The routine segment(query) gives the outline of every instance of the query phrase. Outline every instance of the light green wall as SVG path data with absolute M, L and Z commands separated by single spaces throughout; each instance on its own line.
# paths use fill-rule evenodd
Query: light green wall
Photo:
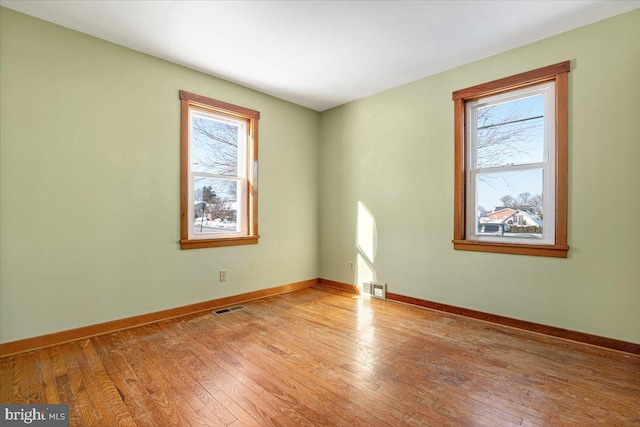
M 0 341 L 5 342 L 318 277 L 317 203 L 319 114 L 303 108 L 215 78 L 2 8 L 0 14 L 0 136 L 1 182 L 0 219 Z M 259 225 L 261 237 L 259 245 L 184 251 L 179 250 L 179 89 L 212 97 L 260 111 Z M 219 269 L 228 269 L 228 283 L 219 283 L 217 279 Z
M 640 88 L 640 10 L 616 17 L 363 99 L 321 114 L 320 169 L 320 277 L 350 283 L 356 280 L 347 263 L 356 258 L 357 202 L 363 202 L 376 220 L 377 250 L 373 264 L 377 281 L 387 282 L 390 292 L 594 334 L 640 343 L 640 220 Z M 453 112 L 452 91 L 569 59 L 573 62 L 569 80 L 570 102 L 569 123 L 569 258 L 563 259 L 454 251 L 452 247 L 453 223 Z
M 640 119 L 640 11 L 632 12 L 370 97 L 320 114 L 218 79 L 2 8 L 0 17 L 0 341 L 5 342 L 322 276 L 347 283 L 356 280 L 347 263 L 356 259 L 356 219 L 358 202 L 364 203 L 375 219 L 377 244 L 373 265 L 377 280 L 387 282 L 391 292 L 640 343 L 640 262 L 636 242 L 640 240 L 640 223 L 634 220 L 640 210 Z M 452 251 L 453 158 L 452 91 L 479 83 L 561 61 L 572 59 L 570 78 L 570 145 L 569 258 L 565 260 Z M 179 88 L 260 110 L 260 241 L 258 245 L 187 251 L 179 250 Z M 227 284 L 216 282 L 219 269 L 230 271 Z

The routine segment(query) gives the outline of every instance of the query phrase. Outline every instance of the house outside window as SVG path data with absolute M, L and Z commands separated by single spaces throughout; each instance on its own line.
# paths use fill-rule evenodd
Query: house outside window
M 454 92 L 455 118 L 455 180 L 454 249 L 466 250 L 561 257 L 566 257 L 567 161 L 567 76 L 569 61 Z
M 182 112 L 181 133 L 181 248 L 185 249 L 250 244 L 258 243 L 257 224 L 257 165 L 259 112 L 180 90 Z

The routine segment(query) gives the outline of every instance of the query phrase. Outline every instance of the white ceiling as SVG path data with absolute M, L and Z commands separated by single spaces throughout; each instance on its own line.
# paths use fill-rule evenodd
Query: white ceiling
M 249 87 L 318 111 L 324 110 L 403 84 L 640 7 L 640 0 L 626 1 L 525 1 L 272 1 L 116 1 L 112 0 L 28 1 L 0 0 L 1 5 L 87 34 Z

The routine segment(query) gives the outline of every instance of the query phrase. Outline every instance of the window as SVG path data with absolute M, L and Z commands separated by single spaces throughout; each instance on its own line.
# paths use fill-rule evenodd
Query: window
M 181 248 L 186 249 L 251 244 L 258 243 L 257 214 L 257 165 L 259 112 L 180 90 L 181 113 Z
M 567 240 L 567 86 L 570 61 L 561 63 L 454 92 L 453 96 L 455 112 L 455 168 L 454 249 L 556 257 L 567 257 Z

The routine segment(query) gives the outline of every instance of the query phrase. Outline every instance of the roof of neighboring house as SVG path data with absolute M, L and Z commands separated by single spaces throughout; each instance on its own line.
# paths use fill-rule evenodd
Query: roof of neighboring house
M 538 217 L 527 210 L 519 209 L 518 209 L 511 215 L 503 220 L 505 222 L 510 218 L 514 216 L 519 213 L 519 214 L 523 214 L 527 218 L 528 222 L 529 220 L 535 223 L 535 225 L 539 226 L 543 226 L 543 221 Z
M 495 207 L 492 212 L 488 212 L 489 214 L 494 213 L 500 212 L 506 210 L 519 211 L 523 212 L 527 212 L 534 215 L 536 210 L 535 208 L 531 206 L 527 206 L 509 207 L 504 206 L 502 207 Z
M 488 213 L 489 215 L 502 212 L 505 211 L 509 211 L 516 212 L 516 209 L 514 208 L 506 207 L 502 207 L 500 208 L 496 208 L 492 211 Z

